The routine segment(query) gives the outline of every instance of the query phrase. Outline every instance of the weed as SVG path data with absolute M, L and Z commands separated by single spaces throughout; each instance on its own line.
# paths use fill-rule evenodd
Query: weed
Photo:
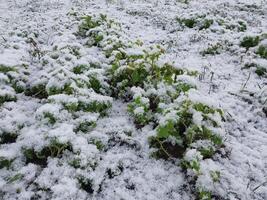
M 9 169 L 10 168 L 13 161 L 13 159 L 9 159 L 4 157 L 0 157 L 0 169 L 6 168 Z
M 219 43 L 215 43 L 217 44 L 212 45 L 206 49 L 201 52 L 202 56 L 209 55 L 213 55 L 220 54 L 220 50 L 222 47 L 223 46 Z
M 204 19 L 204 22 L 203 20 L 201 27 L 200 25 L 199 30 L 207 29 L 215 22 L 211 19 Z
M 254 47 L 258 45 L 260 41 L 260 37 L 258 36 L 254 37 L 250 36 L 246 36 L 246 38 L 245 36 L 241 42 L 240 41 L 240 46 L 246 48 L 247 50 L 252 47 Z
M 267 59 L 267 48 L 266 47 L 261 45 L 258 49 L 256 53 L 257 54 L 262 58 Z

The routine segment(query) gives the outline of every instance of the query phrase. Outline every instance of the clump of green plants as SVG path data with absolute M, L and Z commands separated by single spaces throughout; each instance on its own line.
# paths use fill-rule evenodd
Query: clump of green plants
M 256 51 L 256 55 L 257 54 L 262 58 L 267 59 L 267 48 L 265 46 L 261 45 L 262 46 L 259 46 L 258 50 Z
M 170 108 L 173 110 L 165 110 L 163 114 L 165 116 L 163 121 L 158 125 L 157 130 L 157 143 L 166 143 L 171 136 L 172 140 L 172 143 L 177 145 L 177 148 L 181 154 L 177 157 L 182 157 L 184 152 L 189 148 L 193 146 L 197 146 L 197 150 L 201 152 L 203 158 L 212 157 L 215 153 L 216 149 L 220 148 L 223 143 L 221 136 L 213 132 L 209 127 L 204 125 L 205 124 L 210 124 L 211 127 L 219 127 L 220 122 L 218 122 L 211 118 L 212 115 L 221 116 L 222 114 L 221 110 L 211 108 L 207 105 L 200 103 L 194 103 L 189 100 L 187 100 L 176 106 L 178 108 Z M 203 120 L 202 125 L 198 125 L 194 123 L 194 113 L 197 112 L 199 116 L 198 117 Z M 209 141 L 209 145 L 199 146 L 198 142 L 202 140 Z M 168 149 L 163 150 L 161 147 L 160 151 L 164 151 L 164 152 L 168 157 L 171 156 L 173 157 L 172 152 L 168 152 Z
M 17 137 L 18 136 L 16 132 L 2 132 L 0 136 L 0 144 L 5 144 L 14 143 L 16 141 Z
M 252 47 L 254 47 L 258 45 L 260 41 L 260 37 L 258 36 L 254 37 L 250 36 L 245 36 L 247 37 L 244 37 L 240 43 L 240 46 L 246 48 L 247 50 Z
M 13 67 L 0 64 L 0 72 L 5 73 L 12 71 L 16 71 L 17 70 Z
M 90 140 L 89 143 L 94 144 L 99 151 L 102 151 L 105 147 L 105 146 L 101 140 L 93 138 L 93 139 Z
M 151 119 L 152 116 L 150 111 L 149 108 L 149 99 L 144 97 L 138 96 L 139 97 L 135 97 L 133 101 L 129 104 L 128 105 L 128 112 L 134 117 L 135 121 L 135 123 L 139 126 L 143 126 L 147 124 L 148 124 Z
M 55 124 L 57 120 L 56 118 L 52 113 L 48 112 L 44 112 L 44 114 L 43 112 L 44 118 L 48 119 L 48 122 L 51 124 Z
M 194 170 L 196 180 L 201 173 L 201 167 L 203 159 L 212 158 L 219 149 L 223 147 L 223 129 L 222 125 L 223 117 L 223 110 L 195 100 L 194 100 L 197 95 L 199 100 L 203 98 L 197 91 L 195 80 L 197 72 L 195 72 L 173 66 L 171 63 L 159 63 L 160 57 L 165 53 L 164 49 L 159 46 L 145 48 L 141 42 L 135 43 L 121 40 L 120 35 L 111 29 L 104 29 L 101 40 L 101 45 L 95 44 L 106 53 L 106 57 L 109 58 L 110 66 L 107 71 L 108 82 L 111 87 L 113 97 L 117 98 L 121 98 L 128 103 L 128 111 L 133 118 L 137 127 L 142 127 L 150 123 L 155 129 L 155 135 L 149 138 L 150 147 L 154 149 L 152 155 L 158 158 L 173 159 L 180 158 L 186 171 Z M 209 28 L 212 24 L 214 20 L 205 20 L 201 23 L 193 18 L 189 20 L 179 20 L 183 25 L 190 28 L 200 25 L 201 29 Z M 216 54 L 221 46 L 218 45 L 208 50 L 205 54 Z M 199 157 L 193 160 L 187 159 L 189 151 L 198 153 Z M 90 20 L 97 22 L 98 18 L 91 17 Z M 107 21 L 100 26 L 108 27 Z M 95 37 L 87 34 L 89 40 Z M 115 35 L 116 41 L 109 40 Z M 90 27 L 87 31 L 91 31 Z
M 96 123 L 95 121 L 87 120 L 83 120 L 85 121 L 81 121 L 77 126 L 75 130 L 75 132 L 79 132 L 80 131 L 84 133 L 90 132 L 92 129 L 96 127 Z
M 225 24 L 225 28 L 231 30 L 235 30 L 239 32 L 243 32 L 247 30 L 247 26 L 245 22 L 243 21 L 238 21 L 238 22 L 227 24 Z
M 197 16 L 199 17 L 189 18 L 176 18 L 176 19 L 180 25 L 181 25 L 188 28 L 196 28 L 197 26 L 198 30 L 200 30 L 209 29 L 210 27 L 214 22 L 214 20 L 213 19 L 209 19 L 202 16 Z
M 258 76 L 262 76 L 267 75 L 267 69 L 263 67 L 257 67 L 255 71 L 255 72 Z
M 236 22 L 238 23 L 238 31 L 241 32 L 245 32 L 247 30 L 247 26 L 245 22 L 241 21 Z
M 78 34 L 81 36 L 85 37 L 87 32 L 88 31 L 98 26 L 100 26 L 101 22 L 102 21 L 97 20 L 93 20 L 92 16 L 85 16 L 81 19 L 83 19 L 83 22 L 80 24 Z
M 78 65 L 73 68 L 73 72 L 76 74 L 82 74 L 84 71 L 89 69 L 89 66 L 87 65 Z
M 208 191 L 204 190 L 206 189 L 200 188 L 198 190 L 198 195 L 197 195 L 199 200 L 212 200 L 212 195 L 210 191 Z
M 90 75 L 89 78 L 89 87 L 93 89 L 96 93 L 101 93 L 102 89 L 104 89 L 104 87 L 103 87 L 101 82 L 98 78 L 97 75 Z
M 13 159 L 11 159 L 4 157 L 0 157 L 0 169 L 6 168 L 9 169 L 10 168 L 13 161 Z
M 39 151 L 37 151 L 32 148 L 23 148 L 23 153 L 25 157 L 25 162 L 28 163 L 32 163 L 37 164 L 42 166 L 46 166 L 48 157 L 60 157 L 66 149 L 67 150 L 72 150 L 71 144 L 69 143 L 61 143 L 55 139 L 56 140 L 51 140 L 51 141 L 48 146 L 46 146 Z
M 38 85 L 34 85 L 30 86 L 32 85 L 27 86 L 25 92 L 24 92 L 26 96 L 31 96 L 36 98 L 45 99 L 48 97 L 48 94 L 46 90 L 46 85 L 44 84 L 36 84 Z
M 212 19 L 204 19 L 202 23 L 201 21 L 201 26 L 200 24 L 199 30 L 208 29 L 214 22 L 214 20 Z
M 23 82 L 19 81 L 12 81 L 12 86 L 16 93 L 23 93 L 25 90 L 25 84 Z
M 102 101 L 96 101 L 98 100 L 88 102 L 86 101 L 80 100 L 78 104 L 77 110 L 80 110 L 86 112 L 91 112 L 100 113 L 101 116 L 105 116 L 107 114 L 107 110 L 111 108 L 111 102 L 107 101 L 108 102 Z
M 1 105 L 6 102 L 16 101 L 17 99 L 15 95 L 16 94 L 14 94 L 11 92 L 7 91 L 3 91 L 2 93 L 1 91 L 0 98 L 0 105 Z
M 196 26 L 197 22 L 197 20 L 193 18 L 183 19 L 178 19 L 180 18 L 177 19 L 179 23 L 189 28 L 194 28 Z
M 259 64 L 253 63 L 246 63 L 244 67 L 241 69 L 246 69 L 253 68 L 255 69 L 255 73 L 259 76 L 263 76 L 267 75 L 267 71 L 266 67 L 260 66 Z
M 94 192 L 93 186 L 93 182 L 92 180 L 87 178 L 83 176 L 79 176 L 77 179 L 80 185 L 81 189 L 82 189 L 88 193 L 91 194 Z
M 202 57 L 203 56 L 208 55 L 213 55 L 220 54 L 221 48 L 222 50 L 222 45 L 219 43 L 215 43 L 217 44 L 211 45 L 206 49 L 201 52 Z
M 47 85 L 46 88 L 47 93 L 49 96 L 59 94 L 66 94 L 70 95 L 74 93 L 74 89 L 71 85 L 71 83 L 66 83 L 62 86 L 57 86 L 53 85 L 48 87 Z

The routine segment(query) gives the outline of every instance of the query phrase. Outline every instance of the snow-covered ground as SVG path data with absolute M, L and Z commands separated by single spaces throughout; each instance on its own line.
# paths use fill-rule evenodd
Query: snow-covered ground
M 267 51 L 267 0 L 261 0 L 119 0 L 0 0 L 0 97 L 8 94 L 11 99 L 7 102 L 0 102 L 0 199 L 119 199 L 153 200 L 158 199 L 175 199 L 188 200 L 197 198 L 187 175 L 179 164 L 179 159 L 156 159 L 151 156 L 152 150 L 149 146 L 149 137 L 155 134 L 155 127 L 148 125 L 141 128 L 135 126 L 134 121 L 127 111 L 127 103 L 122 100 L 109 97 L 108 91 L 93 95 L 91 91 L 85 89 L 67 99 L 63 94 L 44 96 L 40 92 L 30 95 L 15 91 L 12 80 L 18 80 L 16 87 L 26 88 L 30 85 L 46 84 L 46 90 L 52 91 L 54 85 L 67 84 L 71 81 L 65 78 L 68 71 L 78 65 L 93 63 L 101 67 L 76 75 L 68 75 L 73 80 L 87 81 L 86 76 L 96 72 L 103 81 L 103 88 L 109 88 L 103 72 L 108 66 L 108 60 L 99 47 L 88 47 L 82 38 L 77 35 L 78 27 L 81 22 L 80 16 L 105 14 L 110 18 L 121 24 L 121 32 L 126 39 L 132 41 L 141 40 L 145 46 L 162 45 L 167 52 L 161 58 L 161 62 L 169 62 L 178 67 L 199 71 L 194 81 L 203 99 L 215 104 L 224 111 L 224 147 L 210 159 L 202 161 L 208 168 L 220 170 L 220 181 L 209 182 L 204 176 L 198 180 L 217 195 L 211 197 L 217 199 L 263 200 L 267 198 L 267 59 L 257 54 L 258 46 L 265 46 Z M 74 114 L 67 111 L 66 106 L 78 100 L 84 102 L 98 100 L 111 107 L 107 114 L 78 111 Z M 25 159 L 25 148 L 37 151 L 47 146 L 55 137 L 62 143 L 71 145 L 64 146 L 45 161 L 41 158 L 36 158 L 37 162 Z M 260 43 L 248 49 L 239 46 L 245 36 L 260 36 Z M 85 132 L 81 127 L 76 127 L 84 121 L 92 122 Z M 1 66 L 11 66 L 15 68 L 7 72 L 1 71 Z M 253 62 L 254 66 L 245 68 Z M 79 159 L 79 168 L 76 162 Z

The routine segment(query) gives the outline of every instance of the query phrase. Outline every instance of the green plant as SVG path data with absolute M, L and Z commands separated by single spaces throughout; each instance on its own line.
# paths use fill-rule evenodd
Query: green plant
M 61 143 L 54 139 L 53 141 L 52 139 L 48 146 L 46 146 L 42 149 L 39 151 L 37 151 L 32 148 L 24 148 L 22 149 L 26 160 L 26 163 L 32 163 L 37 164 L 42 166 L 46 166 L 47 158 L 50 157 L 60 157 L 65 150 L 71 150 L 72 148 L 70 144 L 68 143 Z
M 255 72 L 258 76 L 262 76 L 267 75 L 267 69 L 263 67 L 260 67 L 258 66 L 255 71 Z
M 263 58 L 267 59 L 267 48 L 266 47 L 261 45 L 258 49 L 256 53 L 257 54 L 262 58 Z
M 16 81 L 12 83 L 12 86 L 16 93 L 21 93 L 25 91 L 25 87 L 24 84 L 18 81 Z
M 45 119 L 46 118 L 47 118 L 49 123 L 51 124 L 55 124 L 57 120 L 55 116 L 51 113 L 47 112 L 44 112 L 43 114 Z
M 0 72 L 5 73 L 12 71 L 16 71 L 14 67 L 12 67 L 0 64 Z
M 90 179 L 86 178 L 82 176 L 80 176 L 77 178 L 80 185 L 81 189 L 85 190 L 86 192 L 92 194 L 94 192 L 93 185 L 93 181 Z
M 177 68 L 168 63 L 162 64 L 159 59 L 166 52 L 159 46 L 148 48 L 143 47 L 141 42 L 132 43 L 121 38 L 120 33 L 110 26 L 107 17 L 95 26 L 101 26 L 101 31 L 95 29 L 93 24 L 91 28 L 87 25 L 87 34 L 83 35 L 88 38 L 95 46 L 104 51 L 110 65 L 106 72 L 107 80 L 111 87 L 113 97 L 117 98 L 121 98 L 128 103 L 128 111 L 133 118 L 137 127 L 143 127 L 149 123 L 154 127 L 156 134 L 149 138 L 149 143 L 153 150 L 153 156 L 166 159 L 180 158 L 184 161 L 181 164 L 186 171 L 194 171 L 194 181 L 202 174 L 202 159 L 211 158 L 223 144 L 222 136 L 221 136 L 223 113 L 221 109 L 191 100 L 191 93 L 194 97 L 197 88 L 192 78 L 196 78 L 197 72 Z M 207 29 L 213 24 L 213 20 L 200 17 L 197 19 L 177 19 L 182 26 L 190 28 L 198 27 L 200 29 Z M 203 55 L 210 54 L 214 55 L 219 53 L 223 45 L 216 43 L 203 52 Z M 88 102 L 78 101 L 78 105 L 77 110 L 98 110 L 91 107 Z M 202 199 L 206 199 L 211 198 L 211 193 L 203 190 L 198 196 Z M 99 92 L 101 88 L 97 80 L 94 84 L 90 83 L 89 87 L 93 88 L 95 92 Z M 102 142 L 95 143 L 98 149 L 102 149 Z M 95 22 L 100 18 L 94 17 L 89 20 Z M 113 177 L 112 170 L 108 170 L 108 174 Z M 97 35 L 102 35 L 99 39 L 95 39 Z M 190 158 L 188 152 L 192 154 Z M 197 99 L 201 99 L 200 95 Z
M 92 75 L 92 76 L 89 77 L 90 81 L 89 79 L 89 84 L 90 88 L 92 88 L 96 93 L 100 93 L 102 87 L 101 83 L 97 78 L 97 77 Z
M 96 100 L 88 102 L 80 100 L 78 103 L 77 109 L 78 111 L 81 110 L 85 112 L 91 112 L 100 113 L 101 116 L 105 116 L 107 112 L 108 109 L 111 108 L 111 102 L 107 101 L 108 102 L 101 102 Z
M 258 36 L 254 37 L 250 36 L 246 36 L 246 38 L 245 36 L 241 42 L 240 41 L 240 46 L 246 48 L 247 50 L 252 47 L 254 47 L 258 45 L 260 41 L 260 37 Z
M 245 22 L 241 21 L 238 21 L 238 30 L 239 32 L 243 32 L 247 30 L 247 26 Z
M 213 182 L 218 182 L 220 179 L 221 175 L 220 171 L 211 171 L 210 173 L 211 179 L 212 177 Z
M 18 135 L 16 133 L 12 132 L 3 132 L 2 134 L 1 132 L 0 139 L 0 144 L 5 144 L 14 143 L 16 140 Z
M 212 25 L 214 21 L 211 19 L 204 19 L 200 27 L 199 26 L 199 30 L 207 29 Z
M 0 96 L 0 105 L 1 105 L 6 102 L 15 101 L 17 100 L 16 96 L 14 94 L 7 92 L 6 93 L 2 93 Z
M 82 74 L 84 71 L 89 69 L 90 68 L 86 65 L 78 65 L 73 68 L 73 72 L 76 74 Z
M 102 151 L 105 147 L 105 146 L 100 140 L 96 139 L 92 139 L 91 141 L 90 139 L 90 143 L 94 144 L 97 148 L 98 150 Z
M 211 196 L 211 192 L 209 191 L 207 191 L 203 189 L 199 189 L 198 192 L 198 200 L 211 200 L 212 199 Z
M 195 27 L 197 23 L 196 19 L 192 18 L 184 19 L 177 18 L 177 20 L 180 24 L 185 26 L 189 28 L 194 28 Z
M 83 122 L 79 123 L 75 130 L 75 132 L 81 131 L 82 132 L 87 133 L 85 132 L 90 132 L 92 129 L 96 127 L 96 122 L 94 121 L 81 121 Z
M 46 90 L 46 85 L 44 84 L 39 84 L 31 86 L 26 87 L 26 88 L 25 92 L 24 92 L 26 96 L 30 96 L 42 99 L 45 98 L 49 97 L 48 96 L 48 94 Z
M 98 20 L 94 20 L 92 16 L 85 16 L 81 18 L 83 19 L 83 21 L 78 28 L 79 28 L 78 34 L 81 36 L 85 37 L 88 30 L 89 31 L 91 29 L 96 28 L 94 27 L 100 26 L 100 23 L 102 23 Z
M 137 97 L 136 97 L 132 103 L 128 104 L 128 112 L 134 117 L 135 121 L 138 125 L 143 126 L 147 124 L 148 124 L 151 119 L 151 115 L 149 111 L 149 100 L 146 98 L 139 96 Z
M 220 51 L 222 47 L 223 46 L 219 43 L 215 43 L 217 44 L 211 45 L 206 49 L 201 52 L 202 57 L 203 56 L 208 55 L 213 55 L 220 54 Z
M 0 169 L 6 168 L 9 169 L 10 168 L 13 161 L 13 159 L 9 159 L 4 157 L 0 157 Z
M 61 93 L 67 94 L 69 95 L 74 93 L 74 89 L 71 85 L 71 83 L 67 83 L 62 86 L 64 87 L 56 86 L 46 87 L 47 94 L 50 95 L 48 96 L 59 94 L 63 94 Z

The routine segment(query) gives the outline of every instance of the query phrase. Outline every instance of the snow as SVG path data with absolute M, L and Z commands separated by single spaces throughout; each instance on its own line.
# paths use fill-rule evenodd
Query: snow
M 161 199 L 167 200 L 178 199 L 196 199 L 184 172 L 177 163 L 172 160 L 155 159 L 150 156 L 152 151 L 149 147 L 148 138 L 156 134 L 154 129 L 149 125 L 137 130 L 127 111 L 127 103 L 94 92 L 86 87 L 81 90 L 73 80 L 89 80 L 87 75 L 94 74 L 106 85 L 104 74 L 109 67 L 109 62 L 99 48 L 85 45 L 85 41 L 74 34 L 80 21 L 79 17 L 85 14 L 96 14 L 103 13 L 121 24 L 121 28 L 114 27 L 119 34 L 118 38 L 113 36 L 108 39 L 131 41 L 141 40 L 147 46 L 159 44 L 166 48 L 166 53 L 158 63 L 171 63 L 178 68 L 198 71 L 197 77 L 181 75 L 176 78 L 181 81 L 196 86 L 197 90 L 192 89 L 185 95 L 180 96 L 174 103 L 178 103 L 188 98 L 193 102 L 199 102 L 224 111 L 226 121 L 217 128 L 209 127 L 215 133 L 224 137 L 225 148 L 220 150 L 223 156 L 217 154 L 211 159 L 204 159 L 196 149 L 187 150 L 184 158 L 189 161 L 196 159 L 201 160 L 201 174 L 197 180 L 196 186 L 203 186 L 227 199 L 253 199 L 258 200 L 267 199 L 267 184 L 261 184 L 266 182 L 267 174 L 267 115 L 265 110 L 267 101 L 266 75 L 261 77 L 254 73 L 255 69 L 242 69 L 246 63 L 255 63 L 267 69 L 267 59 L 258 58 L 255 52 L 258 47 L 252 48 L 247 51 L 239 46 L 241 39 L 246 36 L 260 35 L 267 32 L 267 0 L 240 0 L 236 1 L 226 0 L 189 0 L 189 5 L 176 0 L 105 0 L 80 1 L 76 0 L 0 0 L 0 65 L 12 66 L 19 70 L 14 75 L 22 84 L 26 82 L 31 85 L 46 84 L 46 90 L 55 85 L 61 88 L 66 83 L 71 83 L 76 90 L 74 94 L 59 94 L 40 99 L 16 93 L 11 86 L 8 74 L 0 72 L 0 96 L 8 95 L 17 97 L 17 101 L 5 102 L 0 106 L 0 136 L 11 132 L 17 135 L 16 142 L 0 144 L 0 157 L 14 160 L 10 169 L 0 168 L 0 199 L 55 199 L 59 200 L 68 199 L 127 199 L 146 200 Z M 26 163 L 21 149 L 27 147 L 39 151 L 48 145 L 51 138 L 56 138 L 62 143 L 70 143 L 73 152 L 65 150 L 60 157 L 49 157 L 46 166 L 42 167 L 37 164 Z M 63 107 L 68 104 L 78 105 L 80 101 L 89 103 L 96 101 L 113 105 L 107 115 L 102 117 L 96 113 L 86 113 L 82 111 L 71 113 L 65 111 Z M 224 19 L 225 25 L 220 25 L 216 20 L 209 29 L 201 30 L 180 26 L 176 19 L 193 17 L 205 15 L 212 19 Z M 149 100 L 142 95 L 163 94 L 173 90 L 160 83 L 156 88 L 145 92 L 141 87 L 132 88 L 134 99 L 141 97 L 143 104 L 149 104 Z M 92 121 L 97 123 L 96 127 L 88 133 L 74 132 L 75 126 L 81 121 Z M 159 117 L 159 123 L 163 124 L 170 120 L 177 120 L 177 113 L 171 111 L 173 104 L 162 104 L 158 107 L 171 110 L 167 115 Z M 90 65 L 91 63 L 100 67 L 75 76 L 71 73 L 74 66 L 81 64 Z M 223 46 L 219 54 L 202 56 L 199 52 L 218 42 Z M 89 193 L 82 189 L 78 180 L 81 175 L 92 180 L 93 193 Z M 225 27 L 243 20 L 247 25 L 247 30 L 241 32 Z M 30 36 L 36 42 L 43 56 L 40 60 L 32 54 L 34 45 L 26 41 Z M 55 124 L 43 123 L 40 117 L 45 112 L 52 113 L 57 120 Z M 199 126 L 203 125 L 201 114 L 193 109 L 193 122 Z M 127 55 L 138 55 L 143 54 L 142 48 L 126 48 Z M 18 173 L 24 174 L 22 179 L 8 185 L 7 180 Z M 210 171 L 220 171 L 220 180 L 215 184 L 210 176 Z M 222 121 L 219 112 L 208 116 L 216 122 Z M 68 164 L 76 159 L 80 161 L 81 168 L 76 168 Z M 77 47 L 80 56 L 72 55 L 68 47 Z M 139 115 L 144 112 L 144 107 L 137 107 L 134 112 Z M 96 144 L 99 140 L 103 146 L 102 151 Z M 52 59 L 54 54 L 58 55 L 59 59 Z M 110 177 L 109 171 L 114 172 L 114 176 Z M 266 45 L 266 39 L 259 44 Z M 23 74 L 24 69 L 31 74 Z M 77 16 L 69 14 L 77 12 Z

